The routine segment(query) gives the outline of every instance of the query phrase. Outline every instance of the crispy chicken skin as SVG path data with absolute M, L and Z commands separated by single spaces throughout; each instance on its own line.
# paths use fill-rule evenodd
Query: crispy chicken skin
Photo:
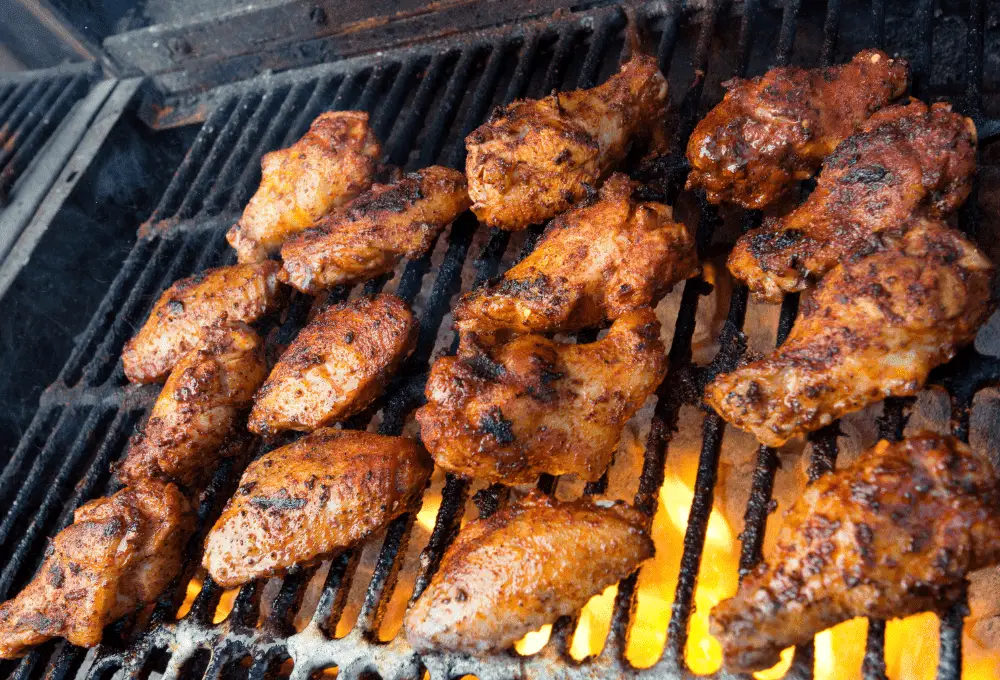
M 239 487 L 206 539 L 203 564 L 216 582 L 225 587 L 233 587 L 252 580 L 280 573 L 295 565 L 306 565 L 353 546 L 417 504 L 433 469 L 420 444 L 407 438 L 385 436 L 359 431 L 324 428 L 261 457 L 247 468 Z
M 935 221 L 919 220 L 897 245 L 848 261 L 830 271 L 803 306 L 788 339 L 770 356 L 717 377 L 706 389 L 705 400 L 728 422 L 755 435 L 764 445 L 779 446 L 791 438 L 819 428 L 844 415 L 891 396 L 911 396 L 920 391 L 931 369 L 949 360 L 961 346 L 970 342 L 996 306 L 990 287 L 995 267 L 976 247 L 957 232 Z
M 372 298 L 361 298 L 325 309 L 304 328 L 282 356 L 257 394 L 249 422 L 249 429 L 258 434 L 272 434 L 285 430 L 309 431 L 359 413 L 380 394 L 401 362 L 410 352 L 416 339 L 418 326 L 408 306 L 397 296 L 382 293 Z
M 961 595 L 966 574 L 1000 561 L 1000 499 L 996 475 L 989 460 L 952 437 L 924 433 L 893 445 L 883 440 L 846 468 L 824 476 L 810 486 L 786 514 L 773 556 L 745 577 L 735 597 L 718 604 L 711 613 L 711 633 L 722 642 L 726 666 L 735 671 L 752 671 L 774 666 L 782 649 L 811 640 L 816 633 L 859 615 L 889 619 L 947 607 Z
M 406 175 L 391 185 L 376 185 L 353 201 L 347 209 L 323 219 L 316 227 L 287 241 L 281 248 L 283 267 L 278 278 L 305 293 L 314 294 L 337 285 L 363 281 L 392 271 L 403 257 L 415 258 L 427 253 L 439 233 L 470 205 L 464 174 L 441 166 L 433 166 Z
M 826 160 L 815 190 L 803 204 L 784 218 L 771 220 L 740 238 L 729 259 L 728 266 L 736 278 L 745 281 L 756 298 L 779 303 L 783 293 L 803 290 L 847 256 L 869 247 L 876 233 L 892 239 L 919 211 L 941 219 L 957 209 L 969 195 L 975 170 L 976 132 L 973 121 L 951 111 L 948 104 L 926 105 L 914 99 L 909 104 L 888 107 L 874 114 Z
M 15 598 L 0 605 L 0 658 L 9 659 L 21 656 L 34 646 L 56 637 L 64 637 L 76 646 L 93 647 L 100 642 L 105 626 L 156 599 L 180 573 L 183 562 L 183 549 L 194 527 L 195 517 L 187 501 L 175 485 L 149 480 L 125 488 L 111 496 L 91 501 L 76 510 L 73 524 L 63 530 L 52 540 L 43 563 L 34 578 Z
M 481 338 L 501 330 L 518 334 L 577 330 L 617 318 L 627 312 L 653 305 L 677 283 L 699 271 L 692 235 L 683 224 L 673 221 L 671 208 L 659 203 L 632 201 L 631 196 L 637 184 L 617 172 L 607 180 L 596 203 L 574 209 L 554 220 L 545 236 L 529 256 L 509 270 L 498 283 L 466 294 L 455 309 L 456 326 L 461 332 L 475 331 Z
M 248 204 L 240 220 L 227 234 L 227 240 L 237 252 L 240 262 L 257 262 L 265 260 L 291 236 L 311 227 L 324 215 L 353 199 L 372 185 L 382 149 L 369 125 L 368 113 L 361 111 L 324 112 L 315 119 L 306 135 L 290 147 L 265 154 L 261 162 L 262 180 L 258 190 Z
M 211 269 L 176 282 L 162 294 L 142 328 L 124 347 L 122 357 L 126 377 L 133 383 L 162 382 L 181 358 L 190 351 L 201 346 L 206 330 L 221 320 L 250 323 L 278 309 L 285 298 L 276 276 L 279 265 L 275 261 L 253 264 L 236 265 Z
M 862 122 L 903 93 L 907 84 L 909 67 L 905 60 L 893 59 L 879 50 L 863 50 L 847 64 L 827 68 L 806 70 L 794 67 L 779 67 L 750 80 L 734 79 L 723 83 L 728 90 L 723 100 L 699 122 L 689 140 L 686 153 L 691 166 L 687 189 L 703 188 L 711 203 L 730 202 L 752 209 L 760 209 L 773 202 L 798 181 L 812 176 L 819 168 L 824 158 Z
M 185 355 L 172 371 L 157 400 L 143 432 L 133 438 L 128 455 L 116 476 L 127 484 L 154 477 L 176 482 L 184 487 L 196 487 L 214 470 L 219 459 L 228 450 L 223 445 L 234 430 L 239 413 L 251 405 L 254 394 L 268 375 L 262 342 L 255 332 L 244 324 L 230 324 L 226 321 L 207 330 L 202 347 Z
M 579 610 L 594 595 L 634 572 L 655 550 L 646 528 L 646 516 L 621 502 L 582 500 L 562 503 L 533 490 L 525 498 L 505 506 L 489 518 L 474 520 L 464 527 L 442 558 L 440 569 L 405 618 L 406 639 L 419 652 L 450 650 L 473 654 L 505 649 L 529 632 Z
M 598 479 L 608 466 L 624 426 L 664 378 L 666 367 L 665 349 L 659 338 L 660 327 L 653 310 L 646 308 L 621 315 L 604 339 L 584 345 L 562 344 L 538 335 L 525 335 L 496 348 L 465 346 L 458 357 L 442 357 L 432 367 L 426 389 L 427 404 L 416 412 L 423 441 L 438 465 L 447 471 L 466 477 L 513 484 L 533 482 L 541 472 L 557 475 L 575 473 L 589 482 Z
M 566 210 L 575 202 L 595 191 L 603 179 L 627 154 L 634 138 L 648 136 L 663 123 L 667 84 L 653 57 L 638 54 L 624 64 L 619 72 L 602 85 L 591 89 L 554 94 L 540 100 L 520 100 L 494 112 L 490 119 L 465 138 L 468 151 L 466 168 L 473 213 L 489 226 L 515 230 L 543 222 Z

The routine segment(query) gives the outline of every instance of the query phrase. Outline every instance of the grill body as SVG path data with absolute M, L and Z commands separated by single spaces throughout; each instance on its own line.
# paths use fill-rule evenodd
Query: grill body
M 616 69 L 625 16 L 614 6 L 598 8 L 227 85 L 203 94 L 164 100 L 176 120 L 205 119 L 56 381 L 43 394 L 39 410 L 0 475 L 0 549 L 9 556 L 0 569 L 0 598 L 8 598 L 32 577 L 47 539 L 69 522 L 78 504 L 113 489 L 107 467 L 124 454 L 128 437 L 149 411 L 159 387 L 126 385 L 120 359 L 121 346 L 144 320 L 159 293 L 178 278 L 235 260 L 223 237 L 258 184 L 260 156 L 296 140 L 323 109 L 370 110 L 388 162 L 411 168 L 437 163 L 463 167 L 464 137 L 497 105 L 522 97 L 597 84 Z M 383 642 L 379 633 L 414 531 L 415 515 L 400 516 L 366 551 L 373 557 L 365 569 L 360 547 L 325 565 L 314 608 L 300 613 L 315 568 L 241 588 L 225 621 L 212 623 L 223 591 L 206 580 L 184 618 L 175 617 L 197 565 L 200 534 L 193 539 L 185 577 L 150 611 L 110 627 L 101 646 L 90 652 L 54 641 L 1 668 L 12 677 L 141 677 L 156 669 L 180 677 L 267 677 L 289 672 L 298 679 L 334 665 L 342 677 L 418 678 L 426 668 L 436 680 L 471 674 L 481 678 L 687 677 L 683 654 L 725 435 L 724 423 L 712 412 L 703 419 L 697 474 L 663 657 L 652 669 L 634 669 L 624 657 L 637 586 L 635 575 L 619 584 L 608 637 L 600 654 L 579 664 L 567 655 L 575 620 L 560 619 L 543 651 L 525 658 L 508 652 L 480 659 L 448 654 L 415 655 L 401 634 Z M 668 201 L 683 200 L 703 259 L 723 251 L 738 232 L 759 224 L 759 214 L 729 214 L 681 195 L 683 146 L 696 121 L 720 96 L 720 83 L 730 77 L 758 74 L 776 64 L 816 65 L 844 61 L 863 47 L 878 46 L 912 60 L 915 94 L 926 99 L 947 96 L 988 133 L 999 105 L 1000 54 L 987 51 L 988 20 L 999 8 L 982 0 L 969 0 L 936 19 L 934 3 L 836 0 L 823 4 L 788 2 L 780 9 L 753 0 L 686 9 L 675 2 L 646 5 L 644 17 L 671 89 L 672 161 L 661 164 L 651 185 Z M 455 293 L 482 284 L 531 250 L 542 233 L 538 228 L 516 235 L 484 229 L 467 214 L 454 224 L 424 259 L 402 263 L 394 276 L 331 292 L 328 302 L 387 289 L 412 303 L 421 323 L 417 347 L 377 405 L 346 425 L 392 434 L 413 431 L 406 418 L 421 402 L 427 370 L 435 355 L 456 350 L 448 311 Z M 747 291 L 737 287 L 728 295 L 699 277 L 686 282 L 677 299 L 667 375 L 651 411 L 633 503 L 652 518 L 682 409 L 699 403 L 699 387 L 711 373 L 732 369 L 746 351 Z M 948 391 L 953 433 L 968 440 L 974 396 L 1000 380 L 1000 358 L 969 347 L 931 380 Z M 779 459 L 776 450 L 759 448 L 743 530 L 740 570 L 748 570 L 760 560 Z M 441 505 L 413 577 L 413 597 L 422 591 L 455 533 L 472 491 L 466 482 L 448 477 L 443 484 Z M 987 242 L 996 147 L 984 142 L 980 186 L 960 215 L 961 228 Z M 964 603 L 955 604 L 942 618 L 938 678 L 959 677 Z M 713 298 L 725 310 L 714 356 L 703 362 L 695 351 L 700 305 Z M 814 478 L 835 468 L 839 433 L 835 424 L 811 436 L 809 474 Z M 198 509 L 202 531 L 232 490 L 239 473 L 223 464 Z M 866 677 L 885 677 L 884 621 L 870 622 L 864 670 Z M 881 437 L 900 438 L 912 401 L 888 400 L 877 423 Z M 285 343 L 302 327 L 311 301 L 297 297 L 274 338 Z M 357 621 L 343 637 L 335 633 L 351 589 L 365 579 Z M 798 299 L 790 295 L 782 306 L 776 334 L 780 343 L 796 317 Z M 812 648 L 797 649 L 789 677 L 811 676 Z M 489 489 L 477 494 L 483 514 L 495 506 L 503 490 Z M 585 488 L 585 493 L 603 493 L 607 479 Z M 560 480 L 541 479 L 539 485 L 552 491 Z

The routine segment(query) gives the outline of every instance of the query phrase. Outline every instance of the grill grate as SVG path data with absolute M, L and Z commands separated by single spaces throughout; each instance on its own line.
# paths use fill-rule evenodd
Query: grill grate
M 122 346 L 146 316 L 158 294 L 177 278 L 234 260 L 222 237 L 259 182 L 259 158 L 265 151 L 292 143 L 321 110 L 357 108 L 369 110 L 389 162 L 416 168 L 436 162 L 458 167 L 465 161 L 463 139 L 497 103 L 600 82 L 616 67 L 625 17 L 616 8 L 602 8 L 476 37 L 260 78 L 218 90 L 208 117 L 55 384 L 44 393 L 38 413 L 0 476 L 0 505 L 10 509 L 0 522 L 0 549 L 10 556 L 0 571 L 0 599 L 24 585 L 40 562 L 44 540 L 70 521 L 73 507 L 112 488 L 107 465 L 122 455 L 129 434 L 153 404 L 159 388 L 126 386 L 119 356 Z M 148 614 L 114 625 L 99 648 L 90 652 L 52 641 L 0 670 L 12 677 L 141 677 L 153 670 L 184 676 L 264 678 L 281 673 L 285 660 L 294 659 L 293 677 L 305 678 L 318 669 L 336 666 L 341 677 L 417 678 L 425 666 L 434 678 L 588 677 L 680 677 L 688 674 L 683 657 L 722 450 L 724 423 L 713 412 L 705 416 L 694 492 L 662 661 L 648 670 L 633 669 L 624 658 L 638 581 L 634 575 L 619 584 L 605 647 L 598 656 L 578 665 L 567 655 L 576 620 L 566 616 L 555 624 L 547 647 L 529 658 L 506 653 L 482 659 L 445 654 L 416 657 L 401 635 L 381 643 L 379 631 L 402 566 L 416 517 L 398 517 L 382 537 L 356 622 L 342 638 L 334 635 L 355 581 L 364 579 L 362 548 L 343 554 L 330 563 L 315 609 L 299 633 L 292 626 L 316 568 L 241 588 L 225 621 L 212 624 L 224 591 L 207 579 L 184 618 L 175 617 L 197 563 L 198 536 L 192 542 L 188 571 Z M 985 4 L 971 0 L 964 15 L 964 63 L 943 79 L 934 60 L 934 3 L 919 0 L 916 13 L 890 3 L 888 14 L 903 24 L 886 31 L 887 1 L 830 0 L 824 8 L 788 1 L 781 10 L 751 0 L 735 6 L 709 2 L 704 10 L 684 10 L 679 3 L 652 3 L 647 9 L 658 56 L 671 84 L 674 163 L 666 163 L 661 191 L 676 200 L 683 177 L 679 160 L 688 136 L 721 80 L 788 63 L 812 65 L 839 61 L 866 45 L 878 45 L 912 58 L 916 95 L 929 98 L 946 93 L 988 130 L 982 107 Z M 442 332 L 454 293 L 483 283 L 529 252 L 542 233 L 538 228 L 514 235 L 498 230 L 478 231 L 475 219 L 465 214 L 423 259 L 405 263 L 396 277 L 373 280 L 356 291 L 334 289 L 328 302 L 388 288 L 415 306 L 421 324 L 417 346 L 382 400 L 346 425 L 398 435 L 421 398 L 434 351 L 455 351 L 457 337 Z M 634 503 L 652 519 L 682 407 L 696 403 L 707 376 L 733 368 L 747 347 L 743 328 L 750 305 L 745 287 L 732 291 L 715 358 L 705 365 L 693 360 L 699 301 L 716 291 L 700 277 L 684 284 L 669 353 L 669 376 L 657 393 Z M 967 350 L 933 377 L 952 397 L 952 432 L 968 440 L 972 400 L 979 389 L 1000 382 L 1000 360 Z M 456 532 L 472 490 L 467 482 L 448 476 L 443 483 L 442 500 L 415 577 L 413 598 L 423 591 Z M 760 561 L 779 454 L 759 448 L 741 540 L 740 573 Z M 941 620 L 939 679 L 960 676 L 963 603 Z M 727 241 L 723 215 L 699 199 L 695 241 L 704 260 Z M 836 424 L 811 436 L 810 479 L 834 469 L 839 449 Z M 885 677 L 885 624 L 870 623 L 863 671 L 868 678 Z M 223 464 L 201 504 L 198 515 L 203 526 L 228 496 L 237 473 Z M 878 426 L 882 437 L 902 437 L 911 400 L 888 400 Z M 311 301 L 295 295 L 289 315 L 272 339 L 287 343 L 303 324 Z M 789 677 L 811 677 L 813 652 L 810 644 L 796 651 Z M 790 295 L 781 307 L 777 340 L 785 338 L 797 313 L 798 299 Z M 482 515 L 494 509 L 505 490 L 494 486 L 476 495 Z M 962 228 L 978 233 L 980 212 L 972 199 L 961 215 Z M 749 212 L 737 220 L 744 231 L 759 224 L 760 216 Z M 0 112 L 6 115 L 12 92 L 0 88 Z M 551 492 L 560 480 L 544 477 L 538 485 Z M 584 491 L 603 493 L 607 476 Z

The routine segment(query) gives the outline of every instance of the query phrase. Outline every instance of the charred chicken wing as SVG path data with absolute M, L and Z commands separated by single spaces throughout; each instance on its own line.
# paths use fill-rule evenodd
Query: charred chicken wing
M 971 120 L 952 112 L 948 104 L 935 104 L 930 108 L 915 99 L 908 104 L 888 107 L 876 113 L 854 134 L 841 143 L 825 163 L 816 188 L 804 204 L 782 219 L 773 220 L 741 237 L 730 256 L 728 265 L 734 276 L 746 282 L 757 298 L 779 303 L 784 292 L 801 291 L 849 255 L 871 247 L 874 233 L 891 240 L 919 212 L 943 218 L 960 206 L 969 195 L 975 170 L 976 130 Z
M 282 356 L 256 396 L 249 423 L 250 430 L 259 434 L 271 434 L 285 430 L 309 431 L 356 414 L 372 402 L 381 392 L 400 363 L 413 347 L 418 327 L 407 304 L 394 295 L 380 294 L 372 298 L 362 298 L 326 309 L 304 328 Z
M 227 588 L 281 572 L 297 565 L 308 565 L 356 544 L 417 504 L 433 468 L 423 449 L 413 440 L 358 431 L 323 428 L 253 462 L 244 473 L 237 491 L 207 537 L 203 564 L 216 582 Z
M 392 271 L 402 257 L 420 257 L 431 247 L 438 234 L 470 205 L 464 175 L 457 171 L 439 166 L 433 166 L 407 175 L 391 185 L 377 185 L 351 203 L 347 209 L 323 219 L 318 226 L 286 242 L 281 249 L 283 269 L 278 278 L 303 292 L 313 294 L 336 285 L 363 281 Z
M 172 371 L 157 400 L 143 432 L 134 438 L 127 457 L 117 474 L 127 484 L 154 477 L 176 482 L 185 487 L 195 486 L 214 470 L 219 456 L 226 451 L 223 445 L 232 432 L 239 412 L 251 406 L 253 396 L 268 374 L 261 339 L 245 324 L 220 323 L 208 329 L 201 347 L 184 356 Z
M 76 510 L 73 524 L 63 530 L 52 540 L 43 563 L 34 578 L 15 598 L 0 605 L 0 658 L 10 659 L 22 656 L 29 648 L 60 636 L 76 646 L 93 647 L 100 642 L 105 626 L 156 599 L 180 573 L 183 562 L 183 549 L 194 528 L 195 516 L 187 501 L 175 485 L 149 480 L 127 487 L 111 496 L 91 501 Z
M 688 143 L 687 157 L 691 165 L 687 188 L 703 188 L 712 203 L 726 201 L 753 209 L 763 208 L 777 199 L 797 181 L 811 177 L 819 168 L 824 158 L 862 122 L 904 92 L 908 77 L 908 65 L 903 59 L 893 59 L 879 50 L 866 50 L 857 54 L 848 64 L 829 68 L 805 70 L 793 67 L 781 67 L 749 80 L 733 79 L 724 84 L 728 90 L 723 100 L 697 125 Z
M 525 335 L 497 348 L 465 347 L 459 357 L 443 357 L 434 364 L 426 387 L 427 405 L 416 411 L 422 439 L 437 463 L 447 471 L 492 482 L 529 483 L 540 474 L 576 474 L 589 482 L 598 479 L 608 466 L 626 423 L 662 381 L 666 368 L 665 349 L 659 338 L 660 326 L 653 311 L 647 308 L 621 315 L 604 338 L 591 344 L 562 344 L 538 335 Z
M 517 334 L 575 330 L 593 326 L 639 308 L 653 305 L 679 281 L 696 274 L 698 267 L 693 238 L 684 225 L 673 221 L 671 208 L 658 203 L 633 201 L 630 197 L 636 185 L 622 174 L 612 175 L 601 189 L 600 200 L 557 218 L 532 253 L 508 271 L 497 284 L 466 294 L 455 310 L 456 327 L 462 332 L 473 331 L 482 338 L 502 330 Z
M 406 638 L 419 653 L 441 649 L 473 654 L 506 649 L 527 633 L 579 610 L 591 597 L 635 571 L 642 562 L 653 555 L 654 545 L 646 530 L 647 516 L 620 502 L 582 500 L 562 503 L 533 490 L 528 496 L 501 509 L 489 518 L 469 522 L 443 556 L 439 570 L 405 618 Z
M 718 377 L 706 389 L 705 400 L 728 422 L 755 435 L 764 445 L 780 446 L 790 438 L 819 428 L 844 415 L 890 396 L 911 396 L 920 391 L 931 369 L 949 360 L 959 347 L 973 341 L 976 332 L 996 307 L 990 291 L 994 266 L 972 243 L 942 224 L 921 219 L 896 245 L 848 261 L 830 271 L 807 300 L 787 340 L 770 356 Z
M 275 261 L 255 264 L 236 265 L 211 269 L 176 282 L 162 294 L 141 330 L 125 345 L 122 356 L 126 377 L 133 383 L 161 382 L 185 354 L 201 346 L 206 330 L 221 320 L 250 323 L 278 309 L 283 298 L 276 275 L 279 265 Z
M 816 633 L 859 615 L 889 619 L 947 607 L 963 593 L 966 574 L 1000 561 L 1000 496 L 997 477 L 988 458 L 950 437 L 927 433 L 895 444 L 882 441 L 844 469 L 824 476 L 810 486 L 786 514 L 773 557 L 745 577 L 735 597 L 715 606 L 711 616 L 712 633 L 722 642 L 726 667 L 747 672 L 775 665 L 783 648 L 811 640 Z
M 277 252 L 283 242 L 293 235 L 313 226 L 321 217 L 354 198 L 372 185 L 381 151 L 380 145 L 369 125 L 368 114 L 362 111 L 337 111 L 324 113 L 315 119 L 306 135 L 290 147 L 265 154 L 261 162 L 262 176 L 260 187 L 248 204 L 240 220 L 227 234 L 227 240 L 237 252 L 240 262 L 258 262 Z
M 663 122 L 667 85 L 653 57 L 637 55 L 622 66 L 621 71 L 602 85 L 592 89 L 553 94 L 541 100 L 520 100 L 494 113 L 490 120 L 466 137 L 468 153 L 466 168 L 473 211 L 483 223 L 515 231 L 545 221 L 567 209 L 575 202 L 595 191 L 603 179 L 627 154 L 634 139 L 648 135 Z

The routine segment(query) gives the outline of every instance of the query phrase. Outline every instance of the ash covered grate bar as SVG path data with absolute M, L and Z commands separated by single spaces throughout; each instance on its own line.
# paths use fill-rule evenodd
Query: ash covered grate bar
M 462 140 L 496 104 L 549 91 L 594 85 L 615 57 L 624 16 L 617 9 L 602 9 L 535 28 L 489 36 L 445 49 L 388 53 L 380 63 L 367 62 L 233 88 L 222 95 L 178 168 L 137 243 L 8 466 L 0 476 L 0 495 L 14 510 L 0 521 L 0 546 L 15 550 L 0 576 L 0 591 L 24 582 L 40 560 L 42 539 L 69 523 L 74 506 L 109 489 L 108 464 L 121 455 L 130 429 L 143 420 L 157 389 L 126 387 L 119 358 L 122 346 L 162 290 L 184 275 L 233 260 L 222 236 L 258 183 L 260 155 L 295 141 L 321 110 L 359 108 L 369 111 L 389 162 L 411 167 L 440 162 L 460 168 L 465 156 Z M 575 617 L 557 621 L 548 646 L 531 657 L 500 654 L 478 660 L 444 653 L 417 659 L 400 634 L 387 643 L 378 641 L 381 620 L 395 588 L 415 519 L 413 513 L 393 521 L 382 540 L 356 624 L 346 638 L 333 636 L 360 567 L 361 547 L 333 559 L 307 627 L 297 634 L 291 626 L 314 570 L 303 570 L 279 580 L 260 626 L 264 583 L 241 587 L 230 615 L 220 624 L 211 623 L 224 591 L 207 579 L 186 617 L 174 620 L 198 558 L 193 550 L 185 578 L 157 604 L 150 623 L 126 621 L 92 654 L 63 643 L 50 643 L 9 668 L 19 677 L 72 677 L 86 667 L 86 677 L 145 677 L 153 667 L 184 675 L 270 677 L 291 656 L 296 678 L 336 664 L 341 676 L 419 677 L 423 666 L 436 678 L 474 674 L 481 678 L 633 676 L 671 678 L 688 675 L 683 656 L 722 449 L 724 423 L 712 412 L 705 417 L 699 465 L 663 659 L 647 671 L 632 668 L 624 655 L 638 588 L 635 575 L 620 583 L 603 652 L 580 665 L 569 659 Z M 427 257 L 406 263 L 395 282 L 384 276 L 361 287 L 368 294 L 387 286 L 420 309 L 417 347 L 378 406 L 346 425 L 363 429 L 378 409 L 381 433 L 400 433 L 408 415 L 421 403 L 426 372 L 440 340 L 440 329 L 467 268 L 475 287 L 500 273 L 506 261 L 527 254 L 542 232 L 532 228 L 524 239 L 499 230 L 481 233 L 473 216 L 459 218 Z M 795 63 L 798 30 L 817 16 L 793 1 L 783 6 L 776 50 L 755 37 L 767 8 L 753 0 L 736 7 L 710 2 L 706 11 L 690 12 L 671 2 L 650 17 L 658 30 L 657 51 L 679 107 L 672 147 L 679 157 L 692 127 L 710 103 L 702 94 L 716 59 L 725 62 L 725 75 L 745 75 L 753 65 Z M 653 519 L 682 405 L 697 404 L 704 375 L 732 368 L 742 355 L 748 299 L 745 287 L 732 293 L 717 356 L 708 367 L 694 364 L 692 352 L 700 298 L 714 292 L 701 277 L 685 283 L 670 350 L 668 378 L 658 392 L 634 504 Z M 970 403 L 977 390 L 1000 380 L 999 362 L 967 351 L 933 378 L 953 395 L 953 432 L 968 439 Z M 740 573 L 759 562 L 779 460 L 774 449 L 759 449 L 741 543 Z M 433 530 L 422 553 L 412 599 L 423 591 L 457 530 L 471 489 L 468 483 L 448 475 Z M 968 49 L 965 110 L 980 113 L 983 3 L 972 2 Z M 854 3 L 831 0 L 819 15 L 820 62 L 835 62 L 844 13 L 857 10 Z M 961 669 L 962 606 L 942 620 L 940 677 L 957 677 Z M 917 94 L 931 81 L 932 4 L 921 2 L 917 13 L 922 41 L 914 59 Z M 812 478 L 833 469 L 837 455 L 837 430 L 833 426 L 812 436 Z M 721 218 L 713 207 L 700 200 L 696 239 L 701 256 L 710 255 Z M 866 678 L 885 673 L 884 624 L 872 621 L 864 667 Z M 221 469 L 201 508 L 202 523 L 226 499 L 232 475 Z M 887 401 L 882 433 L 897 437 L 905 426 L 906 403 Z M 863 9 L 871 19 L 867 45 L 883 42 L 886 5 L 877 0 Z M 797 298 L 789 297 L 782 307 L 777 339 L 786 337 L 797 312 Z M 811 676 L 811 645 L 796 652 L 792 673 Z M 301 326 L 308 304 L 300 298 L 301 314 L 291 315 L 281 333 L 291 339 Z M 0 89 L 0 112 L 10 111 L 16 88 Z M 970 204 L 963 216 L 967 231 L 975 232 L 976 207 Z M 759 224 L 759 214 L 743 216 L 744 230 Z M 669 196 L 678 195 L 682 177 L 671 177 Z M 606 479 L 587 487 L 585 493 L 602 493 Z M 39 509 L 33 517 L 24 511 L 37 497 Z M 548 478 L 540 483 L 552 491 L 560 480 Z M 340 289 L 330 299 L 344 299 L 352 292 Z M 578 341 L 593 340 L 593 333 L 580 333 Z M 491 489 L 494 502 L 505 492 Z

